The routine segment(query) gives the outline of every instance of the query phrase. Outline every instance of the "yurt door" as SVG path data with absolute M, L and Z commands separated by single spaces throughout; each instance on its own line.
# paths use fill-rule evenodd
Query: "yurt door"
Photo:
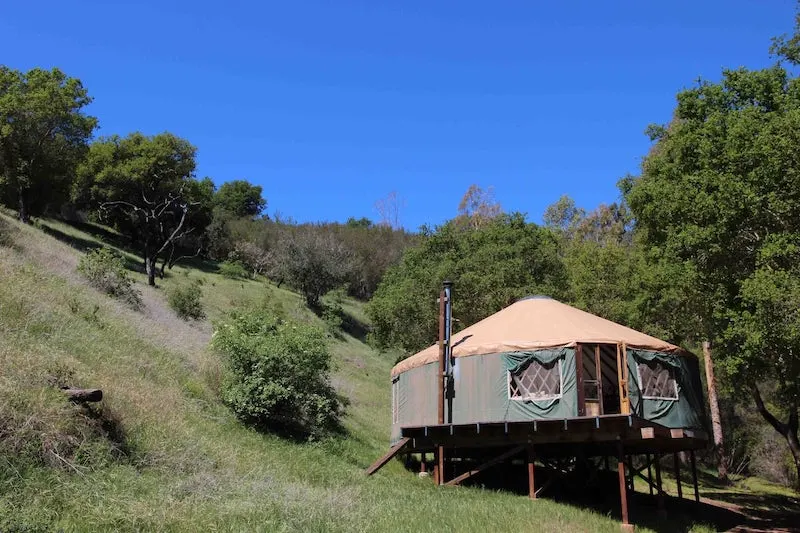
M 615 345 L 597 344 L 585 344 L 580 346 L 580 365 L 578 369 L 579 393 L 579 416 L 596 416 L 604 414 L 617 414 L 621 412 L 621 406 L 619 390 L 617 349 Z
M 596 345 L 581 345 L 581 369 L 580 376 L 583 405 L 579 406 L 580 414 L 584 416 L 595 416 L 603 414 L 602 403 L 602 382 L 599 364 L 599 353 L 594 349 L 600 347 Z

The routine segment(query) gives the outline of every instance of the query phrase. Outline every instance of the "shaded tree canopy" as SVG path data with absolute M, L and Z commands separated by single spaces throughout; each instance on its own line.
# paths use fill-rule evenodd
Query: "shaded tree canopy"
M 0 197 L 6 204 L 17 206 L 20 220 L 28 223 L 30 215 L 41 213 L 50 202 L 58 203 L 66 198 L 75 167 L 86 152 L 88 142 L 97 123 L 96 118 L 86 115 L 82 109 L 92 101 L 79 79 L 69 77 L 58 69 L 46 70 L 36 68 L 24 73 L 0 65 Z
M 697 316 L 701 331 L 717 342 L 720 366 L 733 380 L 748 387 L 765 419 L 787 439 L 800 473 L 800 444 L 798 440 L 798 410 L 800 406 L 800 270 L 800 110 L 800 82 L 779 65 L 756 71 L 742 69 L 724 71 L 720 83 L 700 82 L 697 87 L 679 93 L 674 118 L 668 126 L 657 130 L 653 148 L 644 161 L 641 177 L 628 184 L 627 199 L 636 219 L 638 233 L 652 261 L 674 266 L 682 281 L 693 288 L 685 294 L 688 309 Z M 775 384 L 774 407 L 765 407 L 758 384 L 767 380 Z
M 406 251 L 399 264 L 389 269 L 368 306 L 368 312 L 373 322 L 373 339 L 379 346 L 397 346 L 411 352 L 435 342 L 437 329 L 437 307 L 434 300 L 443 279 L 451 279 L 455 284 L 454 315 L 458 320 L 458 327 L 468 326 L 529 294 L 543 294 L 563 299 L 567 289 L 566 273 L 558 255 L 558 244 L 553 232 L 526 221 L 522 214 L 499 215 L 478 229 L 466 229 L 455 221 L 450 221 L 422 238 L 419 245 Z
M 169 133 L 164 133 L 150 137 L 136 132 L 124 138 L 116 136 L 99 140 L 92 144 L 85 162 L 80 166 L 74 194 L 76 198 L 86 201 L 99 210 L 101 217 L 131 238 L 132 242 L 142 250 L 149 284 L 155 285 L 156 260 L 171 255 L 178 244 L 191 233 L 202 230 L 201 225 L 209 220 L 208 210 L 213 190 L 210 180 L 198 181 L 193 177 L 195 166 L 195 148 L 187 141 Z
M 236 217 L 247 217 L 252 218 L 257 216 L 263 212 L 267 205 L 267 201 L 262 196 L 262 187 L 257 185 L 252 184 L 245 180 L 235 180 L 223 183 L 214 195 L 214 205 L 219 208 Z

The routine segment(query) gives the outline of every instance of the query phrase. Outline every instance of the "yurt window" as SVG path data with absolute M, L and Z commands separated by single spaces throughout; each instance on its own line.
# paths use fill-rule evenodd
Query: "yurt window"
M 399 421 L 399 377 L 392 378 L 392 423 L 396 425 Z
M 514 372 L 509 371 L 509 398 L 517 400 L 533 400 L 557 398 L 561 396 L 562 385 L 561 362 L 557 360 L 545 364 L 534 360 L 524 367 Z
M 642 397 L 646 399 L 673 400 L 678 400 L 678 393 L 675 372 L 673 368 L 657 360 L 638 362 L 638 370 L 640 387 L 642 392 Z

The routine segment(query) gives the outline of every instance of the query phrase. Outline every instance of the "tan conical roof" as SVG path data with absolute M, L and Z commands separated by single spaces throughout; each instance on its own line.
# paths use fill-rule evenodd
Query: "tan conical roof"
M 519 301 L 452 336 L 453 356 L 458 357 L 556 347 L 571 347 L 579 343 L 596 343 L 625 344 L 630 347 L 670 353 L 689 354 L 677 346 L 557 301 L 547 297 L 530 297 Z M 435 344 L 400 362 L 392 370 L 392 376 L 438 360 L 440 348 Z

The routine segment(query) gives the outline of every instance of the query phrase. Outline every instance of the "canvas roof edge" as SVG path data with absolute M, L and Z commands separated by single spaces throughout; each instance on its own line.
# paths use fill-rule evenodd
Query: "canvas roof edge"
M 485 351 L 479 350 L 467 353 L 461 353 L 452 357 L 456 358 L 495 355 L 503 353 L 565 348 L 573 348 L 579 344 L 609 344 L 613 345 L 622 344 L 622 342 L 607 340 L 584 339 L 579 341 L 574 341 L 564 344 L 540 344 L 523 347 L 518 346 L 500 350 L 493 350 Z M 424 365 L 438 362 L 438 357 L 416 357 L 420 352 L 398 362 L 391 370 L 391 377 L 395 377 L 405 372 Z M 672 350 L 653 350 L 651 347 L 631 345 L 626 343 L 627 348 L 665 353 L 689 357 L 697 357 L 695 354 L 685 349 L 678 347 Z
M 454 358 L 510 352 L 574 346 L 579 343 L 596 344 L 625 344 L 631 348 L 695 357 L 692 353 L 678 346 L 549 298 L 536 297 L 523 299 L 472 325 L 453 336 L 453 348 L 452 353 Z M 433 345 L 397 363 L 391 370 L 392 377 L 412 369 L 438 360 L 438 345 Z

